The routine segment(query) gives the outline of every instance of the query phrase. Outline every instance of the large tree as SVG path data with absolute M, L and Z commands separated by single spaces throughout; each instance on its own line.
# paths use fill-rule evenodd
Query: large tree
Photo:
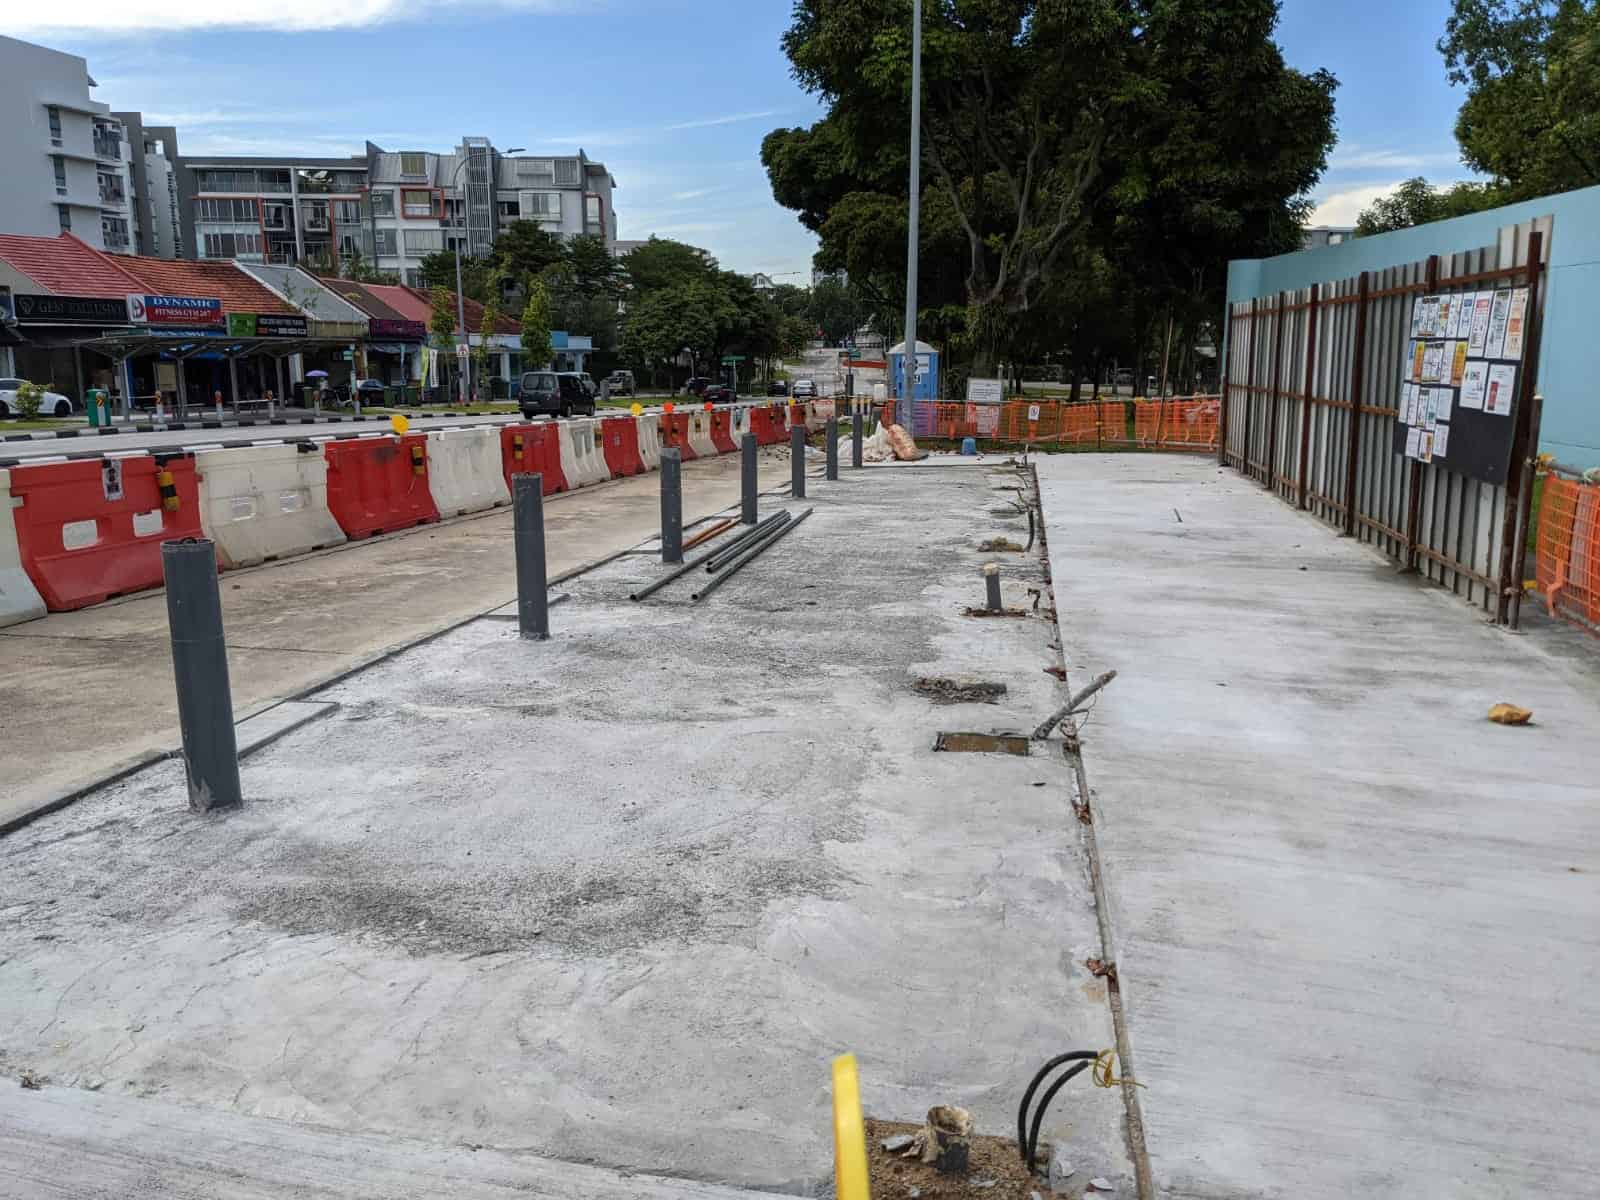
M 1142 268 L 1163 267 L 1174 277 L 1154 281 L 1169 293 L 1215 292 L 1225 257 L 1256 252 L 1294 229 L 1303 212 L 1293 200 L 1320 175 L 1332 138 L 1332 77 L 1289 70 L 1271 40 L 1277 12 L 1276 0 L 930 0 L 925 17 L 923 137 L 925 193 L 919 299 L 969 350 L 981 372 L 1023 335 L 1032 310 L 1084 264 L 1092 246 L 1143 246 L 1153 233 L 1176 244 L 1195 238 L 1194 262 L 1171 264 L 1150 254 Z M 818 265 L 873 266 L 862 276 L 871 287 L 892 278 L 895 232 L 903 248 L 910 34 L 905 0 L 798 0 L 784 43 L 800 82 L 829 104 L 827 117 L 809 130 L 780 130 L 765 141 L 762 153 L 777 196 L 822 236 Z
M 1467 164 L 1505 183 L 1507 199 L 1522 199 L 1600 183 L 1600 5 L 1593 0 L 1455 0 L 1440 46 L 1452 82 L 1467 87 L 1467 96 L 1458 115 L 1456 134 Z
M 624 353 L 634 362 L 650 370 L 654 386 L 657 368 L 670 366 L 685 349 L 697 357 L 709 354 L 716 339 L 716 324 L 702 284 L 687 283 L 654 289 L 631 306 L 623 326 L 622 343 Z
M 1357 236 L 1368 236 L 1468 214 L 1506 203 L 1508 199 L 1504 188 L 1494 184 L 1464 182 L 1440 188 L 1429 184 L 1425 178 L 1415 177 L 1400 184 L 1394 193 L 1377 199 L 1360 213 L 1355 230 Z

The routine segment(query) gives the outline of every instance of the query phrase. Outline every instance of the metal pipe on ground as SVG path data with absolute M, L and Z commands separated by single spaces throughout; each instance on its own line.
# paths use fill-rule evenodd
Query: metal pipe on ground
M 549 607 L 542 483 L 542 473 L 513 475 L 514 493 L 514 535 L 520 636 L 527 639 L 547 640 L 549 636 Z
M 744 549 L 751 542 L 776 531 L 777 527 L 788 523 L 794 515 L 788 511 L 783 510 L 762 521 L 739 538 L 726 544 L 708 555 L 707 568 L 708 573 L 714 573 Z
M 786 522 L 770 535 L 757 539 L 723 570 L 690 596 L 692 601 L 699 601 L 709 595 L 750 562 L 805 521 L 814 510 L 809 508 L 792 520 Z
M 214 543 L 207 538 L 163 542 L 161 550 L 185 772 L 191 810 L 202 812 L 241 805 L 242 793 Z
M 682 547 L 685 551 L 691 549 L 718 536 L 736 523 L 733 518 L 723 520 L 683 542 Z
M 788 512 L 779 512 L 759 525 L 746 530 L 724 545 L 683 563 L 678 569 L 630 594 L 630 600 L 641 601 L 677 579 L 712 560 L 736 551 L 752 540 L 769 532 L 778 525 L 786 523 L 789 517 Z

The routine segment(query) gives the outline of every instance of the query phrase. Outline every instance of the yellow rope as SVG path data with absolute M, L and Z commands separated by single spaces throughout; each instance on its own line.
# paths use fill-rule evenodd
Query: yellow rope
M 1129 1084 L 1136 1087 L 1145 1087 L 1133 1079 L 1115 1076 L 1113 1072 L 1116 1054 L 1115 1049 L 1107 1049 L 1097 1055 L 1092 1072 L 1093 1081 L 1096 1086 L 1106 1088 L 1124 1084 Z

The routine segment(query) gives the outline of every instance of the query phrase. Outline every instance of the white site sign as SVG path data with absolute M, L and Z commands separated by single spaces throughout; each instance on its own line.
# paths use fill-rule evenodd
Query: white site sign
M 967 384 L 967 402 L 974 404 L 1003 404 L 1005 400 L 1003 380 L 970 377 Z

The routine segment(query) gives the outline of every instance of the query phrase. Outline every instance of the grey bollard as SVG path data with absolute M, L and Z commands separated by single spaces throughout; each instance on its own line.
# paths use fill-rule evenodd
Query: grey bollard
M 542 473 L 514 474 L 514 536 L 520 636 L 527 639 L 547 640 L 549 636 L 549 608 L 542 484 Z
M 805 487 L 806 471 L 805 462 L 806 430 L 803 423 L 791 426 L 791 461 L 792 497 L 803 500 L 806 494 Z
M 993 614 L 1002 611 L 1002 602 L 1000 578 L 999 574 L 1000 570 L 998 564 L 991 563 L 985 565 L 983 569 L 986 585 L 987 610 Z
M 742 491 L 741 520 L 744 525 L 755 525 L 758 520 L 757 490 L 758 486 L 757 459 L 757 450 L 758 442 L 755 434 L 746 432 L 741 438 L 741 475 Z
M 852 468 L 859 468 L 863 467 L 863 417 L 858 408 L 852 417 Z
M 163 542 L 162 559 L 185 771 L 191 809 L 202 812 L 241 805 L 242 795 L 214 543 L 206 538 Z
M 839 477 L 839 469 L 837 443 L 838 437 L 838 423 L 836 418 L 829 418 L 826 425 L 825 434 L 827 439 L 826 450 L 826 479 L 836 481 Z
M 681 482 L 681 452 L 676 448 L 666 448 L 661 451 L 660 473 L 661 479 L 661 554 L 663 563 L 675 564 L 682 562 L 682 505 Z

